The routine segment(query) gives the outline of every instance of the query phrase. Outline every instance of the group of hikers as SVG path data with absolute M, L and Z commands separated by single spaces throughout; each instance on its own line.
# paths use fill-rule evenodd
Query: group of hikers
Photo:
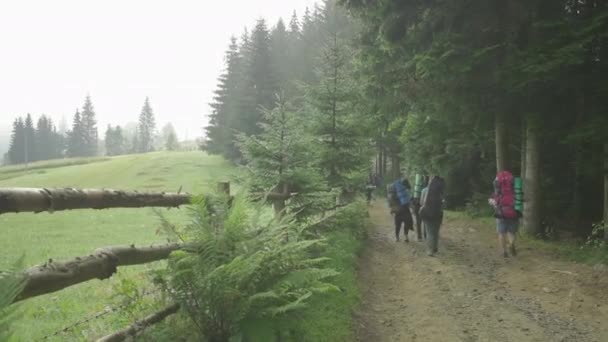
M 402 229 L 404 241 L 409 242 L 408 231 L 416 229 L 416 236 L 418 241 L 426 240 L 428 248 L 427 255 L 434 256 L 438 251 L 439 232 L 443 219 L 444 196 L 446 184 L 444 179 L 438 175 L 427 176 L 416 174 L 413 190 L 408 178 L 404 175 L 387 186 L 387 195 L 391 214 L 394 216 L 395 236 L 396 241 L 399 242 Z M 494 191 L 487 202 L 493 207 L 496 220 L 496 228 L 498 236 L 499 246 L 505 258 L 517 255 L 515 243 L 519 220 L 522 214 L 522 183 L 520 177 L 514 177 L 511 172 L 505 170 L 498 172 L 493 182 Z M 368 204 L 371 200 L 373 190 L 378 187 L 377 178 L 370 175 L 366 189 Z

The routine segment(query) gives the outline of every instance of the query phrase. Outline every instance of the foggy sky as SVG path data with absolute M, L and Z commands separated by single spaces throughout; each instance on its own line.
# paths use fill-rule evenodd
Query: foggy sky
M 102 138 L 108 123 L 123 125 L 131 121 L 136 121 L 144 100 L 148 95 L 156 117 L 158 130 L 166 122 L 171 121 L 177 129 L 180 138 L 201 136 L 216 80 L 223 67 L 223 58 L 231 35 L 240 36 L 245 25 L 251 28 L 259 17 L 267 18 L 271 27 L 280 16 L 287 22 L 295 9 L 301 17 L 306 6 L 313 7 L 314 0 L 97 0 L 1 0 L 0 5 L 0 133 L 6 130 L 16 116 L 32 113 L 35 117 L 43 113 L 51 116 L 58 126 L 63 114 L 70 123 L 76 108 L 81 107 L 86 95 L 90 94 L 97 113 L 99 133 Z

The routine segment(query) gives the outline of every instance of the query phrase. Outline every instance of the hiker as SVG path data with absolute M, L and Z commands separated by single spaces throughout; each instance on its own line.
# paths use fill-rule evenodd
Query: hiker
M 415 180 L 414 191 L 412 201 L 412 209 L 414 214 L 416 226 L 416 230 L 417 240 L 420 241 L 424 238 L 426 240 L 426 231 L 422 229 L 422 220 L 419 214 L 419 212 L 421 205 L 421 197 L 423 189 L 427 188 L 428 180 L 428 176 L 417 174 Z
M 440 176 L 432 176 L 428 185 L 422 192 L 421 197 L 421 206 L 419 214 L 422 220 L 427 236 L 428 251 L 426 255 L 434 256 L 438 251 L 439 230 L 443 220 L 443 211 L 442 202 L 445 185 L 445 181 Z
M 409 242 L 408 234 L 409 230 L 413 230 L 413 222 L 410 210 L 411 194 L 410 196 L 411 186 L 406 177 L 402 177 L 391 184 L 388 189 L 389 203 L 391 208 L 391 212 L 394 216 L 395 230 L 396 241 L 398 242 L 401 229 L 403 225 L 404 235 L 404 241 Z
M 370 177 L 365 188 L 366 192 L 366 200 L 368 205 L 371 203 L 373 192 L 376 188 L 375 181 L 373 176 L 370 176 Z
M 496 220 L 496 228 L 498 236 L 499 247 L 502 248 L 503 257 L 509 257 L 509 251 L 512 256 L 516 256 L 517 253 L 515 245 L 515 240 L 518 227 L 518 219 L 521 213 L 516 210 L 516 204 L 514 182 L 514 178 L 511 172 L 504 170 L 497 173 L 493 183 L 494 187 L 494 192 L 488 202 L 494 207 Z

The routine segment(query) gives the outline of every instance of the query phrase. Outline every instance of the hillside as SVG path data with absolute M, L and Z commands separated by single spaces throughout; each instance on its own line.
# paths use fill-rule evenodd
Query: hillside
M 87 254 L 96 248 L 110 245 L 162 243 L 165 238 L 157 233 L 158 219 L 151 209 L 118 209 L 114 210 L 86 210 L 33 214 L 8 214 L 0 216 L 0 226 L 3 232 L 0 247 L 3 256 L 0 260 L 0 268 L 6 265 L 25 252 L 27 267 L 52 259 L 58 260 Z M 230 167 L 220 158 L 208 156 L 200 152 L 158 152 L 146 154 L 123 156 L 81 165 L 45 168 L 40 168 L 27 172 L 10 172 L 10 178 L 0 177 L 0 187 L 20 186 L 35 187 L 78 187 L 130 189 L 145 191 L 177 191 L 181 186 L 186 192 L 197 193 L 213 188 L 215 181 L 231 177 Z M 23 318 L 18 323 L 16 341 L 38 340 L 83 318 L 104 310 L 107 304 L 116 303 L 120 298 L 115 297 L 116 290 L 125 288 L 126 284 L 137 284 L 146 280 L 142 270 L 155 266 L 138 266 L 119 269 L 119 274 L 107 281 L 93 281 L 75 286 L 59 292 L 29 300 L 23 304 Z M 56 341 L 80 339 L 88 340 L 118 327 L 122 316 L 113 314 L 50 339 Z M 183 222 L 186 218 L 186 210 L 171 210 L 166 212 L 168 218 L 175 222 Z M 8 168 L 0 168 L 0 173 Z

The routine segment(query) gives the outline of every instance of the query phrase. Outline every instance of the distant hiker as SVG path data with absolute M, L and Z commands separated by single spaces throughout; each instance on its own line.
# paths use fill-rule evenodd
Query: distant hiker
M 396 241 L 399 241 L 401 226 L 403 226 L 404 232 L 404 241 L 409 242 L 408 234 L 409 230 L 413 230 L 413 222 L 410 210 L 411 194 L 410 196 L 411 186 L 406 177 L 404 177 L 397 180 L 390 185 L 387 190 L 388 190 L 389 204 L 391 208 L 391 212 L 394 216 L 395 231 Z
M 512 256 L 516 256 L 517 253 L 515 245 L 515 240 L 518 227 L 518 219 L 521 214 L 516 209 L 516 204 L 514 182 L 514 178 L 510 171 L 499 171 L 493 183 L 494 187 L 494 192 L 488 202 L 494 207 L 496 220 L 496 226 L 499 245 L 502 249 L 503 255 L 505 258 L 509 256 L 508 250 Z
M 426 253 L 430 256 L 434 256 L 438 250 L 439 230 L 443 220 L 443 213 L 442 202 L 445 186 L 445 181 L 440 176 L 432 176 L 428 185 L 423 191 L 421 195 L 421 206 L 419 214 L 422 219 L 423 224 L 427 234 L 428 252 Z
M 366 200 L 368 205 L 370 204 L 373 196 L 373 192 L 376 188 L 375 182 L 373 178 L 374 177 L 370 177 L 367 184 L 365 188 L 366 194 Z
M 426 231 L 423 231 L 422 226 L 422 220 L 419 214 L 419 212 L 421 205 L 421 198 L 423 189 L 425 189 L 428 183 L 428 177 L 418 174 L 416 175 L 412 203 L 412 208 L 414 215 L 416 223 L 416 233 L 418 241 L 421 241 L 423 237 L 426 239 Z

